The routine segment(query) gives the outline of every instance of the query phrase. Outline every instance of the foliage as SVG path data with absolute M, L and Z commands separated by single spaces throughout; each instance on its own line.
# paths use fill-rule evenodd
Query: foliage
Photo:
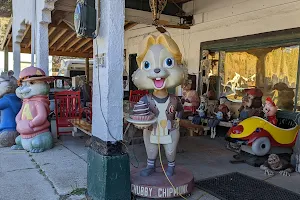
M 5 17 L 0 17 L 0 46 L 2 43 L 2 39 L 3 41 L 6 31 L 6 29 L 10 19 Z M 1 10 L 0 12 L 1 14 Z
M 10 17 L 12 12 L 12 0 L 0 0 L 0 17 Z
M 71 59 L 74 57 L 59 56 L 53 56 L 52 61 L 52 66 L 53 72 L 55 72 L 59 70 L 61 63 L 62 60 L 65 59 Z

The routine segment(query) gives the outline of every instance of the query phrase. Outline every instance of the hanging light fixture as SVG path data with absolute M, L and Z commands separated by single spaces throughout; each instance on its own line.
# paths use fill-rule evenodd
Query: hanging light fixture
M 162 12 L 166 6 L 167 4 L 167 0 L 149 0 L 149 4 L 152 12 L 153 21 L 153 25 L 158 26 L 158 21 L 160 18 L 160 16 Z

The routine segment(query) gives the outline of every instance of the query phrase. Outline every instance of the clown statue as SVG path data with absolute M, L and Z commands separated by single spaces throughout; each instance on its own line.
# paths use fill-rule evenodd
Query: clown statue
M 264 113 L 266 118 L 267 118 L 269 122 L 273 124 L 275 127 L 277 124 L 277 117 L 276 119 L 277 108 L 275 104 L 270 97 L 267 97 L 265 103 L 263 110 Z
M 16 145 L 13 146 L 12 149 L 24 149 L 33 153 L 37 153 L 42 152 L 53 147 L 53 140 L 51 132 L 49 131 L 50 123 L 48 120 L 48 116 L 50 112 L 49 104 L 50 106 L 48 95 L 50 88 L 47 82 L 52 80 L 50 77 L 46 77 L 45 73 L 42 69 L 31 66 L 24 69 L 20 72 L 19 86 L 16 90 L 17 96 L 23 100 L 22 108 L 16 117 L 17 131 L 21 134 L 16 139 Z
M 17 85 L 17 79 L 13 76 L 14 72 L 12 71 L 8 71 L 10 72 L 2 72 L 0 76 L 0 108 L 1 112 L 0 133 L 0 147 L 6 147 L 11 146 L 15 144 L 15 138 L 19 135 L 17 131 L 16 130 L 16 125 L 15 118 L 19 111 L 20 111 L 22 104 L 20 99 L 16 96 L 15 91 L 18 86 Z
M 157 37 L 150 35 L 145 38 L 142 44 L 142 48 L 137 58 L 137 61 L 139 68 L 132 76 L 134 84 L 140 89 L 147 90 L 154 90 L 153 94 L 149 94 L 141 98 L 140 102 L 135 107 L 133 117 L 140 120 L 151 120 L 153 114 L 157 120 L 150 126 L 144 129 L 143 136 L 148 158 L 147 161 L 147 167 L 141 171 L 140 176 L 149 176 L 155 172 L 155 164 L 159 151 L 159 144 L 163 144 L 168 162 L 168 167 L 166 171 L 167 176 L 173 176 L 175 167 L 176 148 L 180 137 L 179 128 L 179 119 L 183 113 L 183 108 L 180 99 L 176 96 L 168 93 L 168 88 L 174 88 L 182 84 L 187 75 L 181 63 L 182 57 L 180 50 L 174 40 L 169 36 L 165 34 L 161 34 Z

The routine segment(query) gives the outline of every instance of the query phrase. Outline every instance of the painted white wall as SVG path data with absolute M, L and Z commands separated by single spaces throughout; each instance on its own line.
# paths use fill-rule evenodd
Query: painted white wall
M 216 0 L 194 0 L 194 1 L 184 4 L 184 8 L 187 12 L 194 13 L 195 24 L 190 30 L 168 29 L 169 33 L 174 38 L 182 52 L 183 58 L 187 61 L 189 73 L 193 73 L 197 74 L 199 69 L 200 51 L 200 43 L 206 41 L 216 40 L 260 33 L 299 27 L 300 25 L 300 0 Z M 144 36 L 150 33 L 157 33 L 155 28 L 144 25 L 139 25 L 125 32 L 125 45 L 128 59 L 128 54 L 137 53 L 138 45 Z M 127 71 L 129 63 L 127 59 L 126 67 Z

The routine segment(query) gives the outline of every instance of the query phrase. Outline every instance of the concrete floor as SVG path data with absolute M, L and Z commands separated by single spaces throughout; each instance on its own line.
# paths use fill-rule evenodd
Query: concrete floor
M 53 200 L 60 199 L 73 200 L 86 199 L 81 194 L 87 186 L 87 162 L 87 150 L 85 146 L 85 142 L 87 138 L 75 138 L 70 136 L 66 136 L 56 143 L 55 148 L 39 154 L 33 154 L 22 151 L 13 151 L 8 148 L 0 148 L 0 200 L 13 200 L 17 199 L 32 200 Z M 183 165 L 187 168 L 192 171 L 196 180 L 202 179 L 232 172 L 240 172 L 295 192 L 300 194 L 300 174 L 294 172 L 291 177 L 283 177 L 279 175 L 272 177 L 265 176 L 263 171 L 258 168 L 253 167 L 246 164 L 232 164 L 228 162 L 234 154 L 225 148 L 225 142 L 223 138 L 219 137 L 213 140 L 208 137 L 200 136 L 202 137 L 182 137 L 179 143 L 179 153 L 177 154 L 176 165 Z M 146 157 L 145 149 L 143 144 L 137 144 L 129 147 L 130 158 L 133 165 L 145 165 Z M 200 199 L 203 200 L 216 200 L 216 198 L 196 188 L 192 195 L 187 199 L 192 200 Z M 78 195 L 70 195 L 75 193 Z

